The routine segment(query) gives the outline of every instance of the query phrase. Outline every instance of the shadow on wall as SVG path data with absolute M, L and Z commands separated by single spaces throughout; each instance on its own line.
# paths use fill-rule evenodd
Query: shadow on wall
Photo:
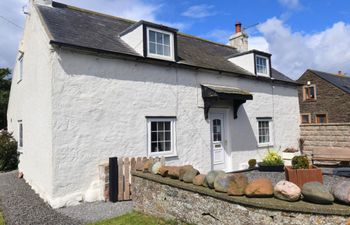
M 256 137 L 253 129 L 257 128 L 253 127 L 249 120 L 248 116 L 246 112 L 243 104 L 239 109 L 238 112 L 238 118 L 234 120 L 233 121 L 233 125 L 230 127 L 232 136 L 232 148 L 233 154 L 238 151 L 249 151 L 256 150 L 258 145 Z

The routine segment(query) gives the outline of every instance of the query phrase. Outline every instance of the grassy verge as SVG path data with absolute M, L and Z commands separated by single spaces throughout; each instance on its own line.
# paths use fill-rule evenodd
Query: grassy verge
M 90 225 L 142 225 L 187 225 L 184 223 L 182 223 L 178 221 L 170 220 L 166 220 L 159 218 L 151 216 L 136 212 L 132 212 L 115 218 L 101 221 Z
M 0 210 L 0 225 L 5 225 L 5 222 L 2 214 Z

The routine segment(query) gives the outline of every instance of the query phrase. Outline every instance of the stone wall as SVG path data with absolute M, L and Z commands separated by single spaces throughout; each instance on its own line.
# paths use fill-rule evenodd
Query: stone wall
M 316 84 L 316 101 L 303 101 L 303 86 L 299 86 L 299 97 L 300 113 L 311 113 L 311 123 L 315 123 L 316 114 L 327 114 L 329 124 L 330 123 L 337 123 L 350 122 L 350 114 L 349 110 L 350 106 L 350 95 L 344 91 L 335 86 L 316 75 L 312 71 L 308 70 L 297 80 L 302 84 L 306 85 L 309 80 L 311 84 Z
M 255 198 L 237 197 L 229 196 L 223 193 L 218 193 L 210 189 L 180 182 L 169 178 L 163 178 L 157 175 L 145 174 L 141 172 L 133 172 L 133 194 L 134 210 L 159 217 L 170 219 L 175 219 L 189 223 L 198 224 L 233 224 L 237 225 L 246 224 L 301 224 L 305 225 L 310 224 L 345 224 L 350 214 L 349 207 L 335 204 L 331 205 L 317 205 L 301 201 L 297 202 L 286 202 L 271 198 Z
M 304 150 L 307 152 L 311 151 L 316 148 L 321 147 L 350 148 L 350 123 L 331 123 L 327 124 L 304 124 L 300 125 L 301 131 L 301 138 L 305 140 L 304 145 Z

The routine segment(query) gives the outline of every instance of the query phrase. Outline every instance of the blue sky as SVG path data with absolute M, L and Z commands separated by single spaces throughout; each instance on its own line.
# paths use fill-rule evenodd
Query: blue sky
M 266 51 L 273 54 L 273 66 L 293 78 L 297 78 L 304 71 L 308 68 L 317 69 L 335 73 L 339 70 L 350 74 L 350 26 L 350 1 L 344 0 L 244 0 L 209 1 L 189 0 L 177 1 L 155 0 L 57 0 L 65 3 L 105 13 L 136 20 L 143 19 L 178 28 L 182 32 L 219 42 L 226 44 L 229 36 L 234 32 L 234 25 L 236 21 L 241 21 L 244 27 L 259 24 L 246 30 L 249 35 L 249 47 Z M 18 44 L 22 33 L 21 29 L 0 18 L 0 67 L 6 66 L 12 68 L 14 63 Z M 23 27 L 24 16 L 21 9 L 28 2 L 24 0 L 1 0 L 0 5 L 0 15 L 5 18 Z

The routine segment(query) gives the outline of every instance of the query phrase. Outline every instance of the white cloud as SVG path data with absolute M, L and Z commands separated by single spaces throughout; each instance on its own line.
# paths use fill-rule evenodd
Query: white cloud
M 259 39 L 265 39 L 268 44 L 268 50 L 273 54 L 272 62 L 275 67 L 293 78 L 297 78 L 308 68 L 316 69 L 336 73 L 339 69 L 349 74 L 350 72 L 350 52 L 347 50 L 350 49 L 350 24 L 346 24 L 343 22 L 338 22 L 326 29 L 317 33 L 310 34 L 297 32 L 293 32 L 284 22 L 274 17 L 259 25 L 258 28 L 262 35 Z
M 299 1 L 300 0 L 279 0 L 279 3 L 284 6 L 290 9 L 297 9 L 301 7 L 301 5 Z
M 184 16 L 195 18 L 202 18 L 214 15 L 216 14 L 213 10 L 214 6 L 213 5 L 201 4 L 199 5 L 194 5 L 190 7 L 185 11 L 181 14 Z
M 270 51 L 269 50 L 269 45 L 265 38 L 263 37 L 249 37 L 248 42 L 249 40 L 249 50 L 254 49 L 266 52 Z

